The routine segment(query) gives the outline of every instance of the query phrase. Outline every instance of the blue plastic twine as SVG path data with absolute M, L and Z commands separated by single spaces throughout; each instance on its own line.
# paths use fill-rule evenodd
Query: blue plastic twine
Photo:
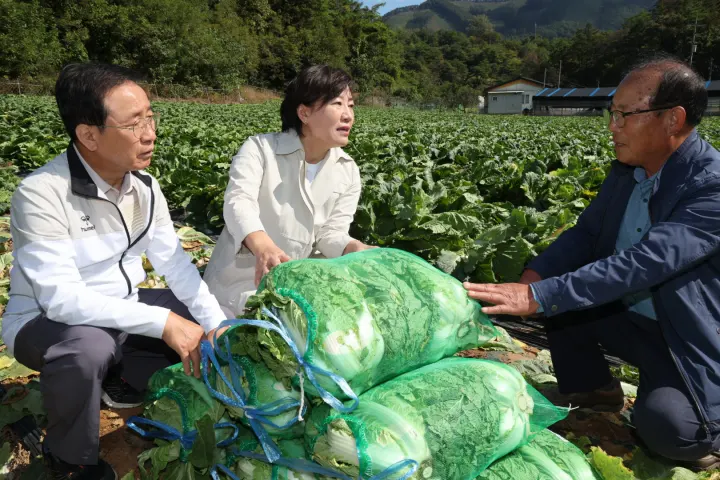
M 272 464 L 286 467 L 291 470 L 298 472 L 310 473 L 343 480 L 354 480 L 350 476 L 338 471 L 321 466 L 315 463 L 302 459 L 294 459 L 282 458 Z M 419 466 L 415 460 L 406 459 L 396 463 L 386 469 L 382 472 L 366 480 L 385 480 L 407 468 L 409 470 L 396 480 L 406 480 L 418 470 Z M 227 467 L 221 464 L 217 464 L 210 468 L 210 473 L 213 480 L 220 480 L 219 471 L 225 474 L 232 480 L 241 480 Z M 233 448 L 232 453 L 236 456 L 250 458 L 266 463 L 271 463 L 264 454 L 250 451 L 239 451 Z M 361 475 L 358 480 L 364 480 Z
M 215 348 L 207 341 L 203 341 L 201 345 L 203 378 L 212 396 L 233 407 L 243 409 L 262 447 L 263 453 L 247 451 L 230 450 L 234 455 L 251 458 L 271 464 L 283 466 L 295 471 L 311 473 L 344 480 L 354 480 L 345 474 L 303 459 L 290 459 L 282 457 L 277 447 L 261 424 L 269 425 L 281 429 L 288 428 L 297 422 L 297 417 L 281 427 L 263 417 L 273 416 L 299 406 L 299 402 L 288 397 L 260 407 L 250 407 L 246 405 L 247 398 L 240 382 L 244 372 L 232 356 L 229 338 L 224 336 L 224 352 L 217 337 L 217 330 L 227 327 L 240 326 L 252 326 L 273 331 L 280 335 L 290 348 L 297 362 L 324 402 L 341 413 L 349 413 L 356 409 L 359 403 L 358 397 L 344 378 L 339 375 L 316 366 L 306 361 L 287 328 L 278 317 L 276 309 L 270 310 L 263 308 L 261 313 L 271 320 L 239 319 L 232 319 L 222 322 L 216 331 L 214 340 Z M 407 468 L 409 470 L 396 480 L 406 480 L 416 472 L 419 466 L 415 460 L 405 459 L 366 480 L 385 480 Z M 352 402 L 348 407 L 319 384 L 316 375 L 325 376 L 335 383 Z M 235 398 L 231 398 L 213 389 L 209 382 L 207 361 L 212 363 L 220 378 Z M 233 480 L 239 480 L 228 467 L 218 464 L 209 469 L 213 480 L 220 480 L 218 470 Z M 230 372 L 230 382 L 220 369 L 216 354 L 229 365 Z
M 234 319 L 224 321 L 218 328 L 247 325 L 274 331 L 280 335 L 290 348 L 298 364 L 304 371 L 307 378 L 316 389 L 323 401 L 339 412 L 350 413 L 356 408 L 359 403 L 358 397 L 344 378 L 334 373 L 318 367 L 306 361 L 287 328 L 275 313 L 264 307 L 261 313 L 273 321 L 246 319 Z M 325 389 L 320 386 L 316 378 L 316 374 L 327 377 L 340 388 L 343 393 L 352 401 L 351 405 L 346 407 L 343 402 L 338 399 Z M 221 350 L 217 348 L 219 356 L 229 363 L 232 359 L 230 355 L 224 356 Z M 310 342 L 309 333 L 306 342 Z M 228 345 L 230 341 L 226 338 Z
M 198 431 L 194 430 L 183 433 L 171 426 L 164 423 L 137 416 L 130 416 L 126 423 L 129 428 L 145 438 L 162 439 L 170 442 L 179 440 L 183 449 L 190 450 L 192 447 L 198 435 Z M 217 447 L 225 447 L 230 445 L 238 438 L 239 430 L 235 424 L 227 422 L 214 424 L 214 429 L 232 428 L 233 432 L 231 436 L 224 440 L 217 443 Z M 156 428 L 154 430 L 144 430 L 138 425 L 145 425 Z
M 222 402 L 235 408 L 243 409 L 246 419 L 272 463 L 281 457 L 279 449 L 262 425 L 260 418 L 266 423 L 274 425 L 274 423 L 264 418 L 264 416 L 273 416 L 298 406 L 299 402 L 291 400 L 283 406 L 274 404 L 270 405 L 270 410 L 256 408 L 247 406 L 244 390 L 240 387 L 239 389 L 234 388 L 223 373 L 221 369 L 212 346 L 207 340 L 202 340 L 201 345 L 201 368 L 204 382 L 212 395 Z M 212 363 L 219 377 L 229 389 L 234 398 L 229 397 L 215 390 L 210 384 L 208 376 L 208 360 Z M 231 371 L 240 368 L 236 365 L 231 365 Z M 236 371 L 232 376 L 236 378 L 240 376 Z

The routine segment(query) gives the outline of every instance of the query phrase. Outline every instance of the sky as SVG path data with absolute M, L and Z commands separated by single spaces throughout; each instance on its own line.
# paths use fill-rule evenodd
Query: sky
M 421 3 L 425 0 L 361 0 L 363 4 L 364 4 L 370 7 L 379 3 L 385 3 L 385 5 L 379 9 L 379 13 L 384 14 L 396 8 L 412 5 L 416 5 Z

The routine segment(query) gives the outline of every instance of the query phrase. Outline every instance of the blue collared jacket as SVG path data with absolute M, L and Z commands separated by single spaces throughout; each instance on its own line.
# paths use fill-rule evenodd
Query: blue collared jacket
M 636 183 L 633 177 L 634 168 L 615 161 L 597 196 L 580 216 L 576 225 L 565 232 L 527 266 L 539 273 L 543 280 L 534 284 L 534 290 L 547 316 L 610 304 L 630 294 L 650 290 L 655 311 L 670 352 L 690 392 L 708 433 L 720 433 L 720 153 L 694 131 L 664 165 L 658 188 L 650 201 L 651 228 L 639 243 L 615 254 L 615 244 L 628 201 Z

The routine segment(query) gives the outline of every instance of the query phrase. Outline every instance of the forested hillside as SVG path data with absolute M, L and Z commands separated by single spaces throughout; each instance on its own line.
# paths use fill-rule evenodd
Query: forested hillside
M 473 106 L 485 88 L 520 75 L 541 80 L 547 70 L 548 82 L 555 83 L 562 60 L 562 86 L 614 85 L 621 79 L 623 71 L 644 54 L 661 50 L 689 59 L 695 18 L 698 22 L 694 65 L 707 78 L 712 60 L 717 67 L 720 61 L 720 0 L 663 0 L 648 10 L 628 18 L 618 30 L 604 30 L 588 24 L 561 39 L 543 35 L 505 36 L 497 31 L 490 16 L 475 15 L 463 31 L 395 30 L 388 26 L 377 12 L 351 0 L 0 0 L 0 83 L 3 78 L 52 85 L 62 65 L 74 61 L 114 62 L 136 69 L 153 82 L 201 86 L 231 91 L 245 84 L 279 90 L 305 65 L 323 62 L 348 69 L 357 81 L 359 95 L 372 94 L 387 101 L 456 106 L 460 103 Z M 579 9 L 596 0 L 528 0 L 516 9 L 516 18 L 541 20 L 565 3 Z M 628 5 L 634 2 L 603 0 L 603 4 Z M 476 8 L 490 8 L 491 3 L 475 2 Z M 532 4 L 538 8 L 536 15 L 527 13 Z M 499 15 L 500 7 L 487 14 Z
M 473 0 L 428 0 L 420 5 L 400 8 L 387 13 L 383 18 L 386 23 L 394 28 L 439 30 L 448 29 L 463 32 L 470 26 L 474 17 L 481 15 L 487 16 L 496 30 L 504 35 L 534 35 L 536 26 L 538 34 L 551 37 L 562 36 L 571 36 L 575 30 L 589 24 L 601 29 L 614 30 L 620 28 L 625 20 L 634 15 L 654 6 L 654 0 L 514 0 L 493 1 Z

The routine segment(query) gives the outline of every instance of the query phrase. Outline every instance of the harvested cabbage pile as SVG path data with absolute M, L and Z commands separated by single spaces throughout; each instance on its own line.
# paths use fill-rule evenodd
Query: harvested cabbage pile
M 203 382 L 185 375 L 180 364 L 156 373 L 150 381 L 151 400 L 143 418 L 128 419 L 130 428 L 147 437 L 160 439 L 157 447 L 149 451 L 140 464 L 151 463 L 154 479 L 160 471 L 173 475 L 211 475 L 213 479 L 357 479 L 472 480 L 494 461 L 528 441 L 532 434 L 565 417 L 566 411 L 553 406 L 523 380 L 516 370 L 496 362 L 452 357 L 456 352 L 483 345 L 498 334 L 477 302 L 470 300 L 460 282 L 413 255 L 393 249 L 376 249 L 331 260 L 306 259 L 282 264 L 264 278 L 257 295 L 250 298 L 246 316 L 224 323 L 231 326 L 221 337 L 201 343 Z
M 276 315 L 282 330 L 291 341 L 302 361 L 344 379 L 356 395 L 374 386 L 403 373 L 452 355 L 459 351 L 480 346 L 498 334 L 478 303 L 470 299 L 460 282 L 414 255 L 396 249 L 374 249 L 333 259 L 308 259 L 289 262 L 275 267 L 263 280 L 257 294 L 247 302 L 250 313 L 245 317 L 271 321 L 268 310 Z M 229 346 L 233 354 L 250 357 L 253 361 L 265 363 L 279 381 L 298 386 L 299 360 L 286 341 L 275 331 L 244 325 L 231 328 L 219 342 L 219 346 Z M 330 376 L 322 374 L 304 385 L 310 395 L 319 396 L 315 383 L 342 401 L 351 397 Z
M 299 407 L 280 410 L 277 414 L 266 416 L 268 422 L 264 426 L 266 431 L 275 438 L 297 438 L 303 435 L 304 427 L 296 421 L 300 403 L 300 392 L 277 381 L 273 375 L 263 363 L 254 363 L 246 357 L 235 357 L 236 364 L 241 366 L 243 375 L 239 382 L 244 393 L 246 405 L 255 406 L 285 404 L 289 401 L 296 403 Z M 235 419 L 240 420 L 243 425 L 249 426 L 245 413 L 245 408 L 226 403 L 228 413 Z M 216 376 L 214 382 L 210 382 L 219 393 L 233 399 L 232 383 L 228 386 Z M 227 365 L 220 367 L 226 379 L 233 378 L 230 369 Z M 304 403 L 305 413 L 307 412 L 308 403 Z
M 516 370 L 498 362 L 461 358 L 448 358 L 434 364 L 418 369 L 382 384 L 362 394 L 357 408 L 350 413 L 343 413 L 333 410 L 322 420 L 317 410 L 313 415 L 306 432 L 312 458 L 322 465 L 338 469 L 352 478 L 369 478 L 405 460 L 413 460 L 417 465 L 417 471 L 409 478 L 431 480 L 466 480 L 474 478 L 495 460 L 507 454 L 528 440 L 530 436 L 565 417 L 567 412 L 554 406 L 528 384 Z
M 241 479 L 256 480 L 307 480 L 324 479 L 330 478 L 312 473 L 296 471 L 283 465 L 275 465 L 256 459 L 245 456 L 238 455 L 229 459 L 229 465 L 228 470 Z M 304 460 L 306 455 L 304 444 L 302 440 L 281 440 L 278 445 L 284 459 L 296 460 L 300 459 Z M 253 452 L 257 454 L 262 454 L 262 450 L 252 432 L 244 429 L 240 434 L 234 447 L 234 452 Z
M 212 397 L 203 381 L 184 373 L 183 364 L 179 363 L 153 373 L 148 384 L 148 396 L 151 400 L 145 407 L 144 417 L 165 424 L 179 431 L 190 429 L 196 422 L 206 415 L 216 422 L 225 415 L 226 409 L 222 403 Z
M 583 453 L 577 447 L 548 429 L 537 434 L 532 441 L 493 463 L 488 469 L 478 476 L 476 480 L 602 480 L 600 476 L 595 473 Z
M 223 404 L 212 397 L 204 382 L 184 373 L 184 366 L 180 363 L 155 372 L 149 381 L 147 400 L 143 417 L 131 417 L 126 421 L 129 428 L 144 437 L 163 440 L 162 445 L 148 451 L 139 457 L 139 466 L 144 472 L 144 461 L 152 460 L 152 476 L 147 478 L 158 478 L 159 472 L 165 470 L 170 462 L 176 467 L 175 463 L 188 464 L 187 469 L 196 467 L 207 468 L 215 461 L 216 453 L 215 447 L 223 448 L 229 444 L 238 430 Z

